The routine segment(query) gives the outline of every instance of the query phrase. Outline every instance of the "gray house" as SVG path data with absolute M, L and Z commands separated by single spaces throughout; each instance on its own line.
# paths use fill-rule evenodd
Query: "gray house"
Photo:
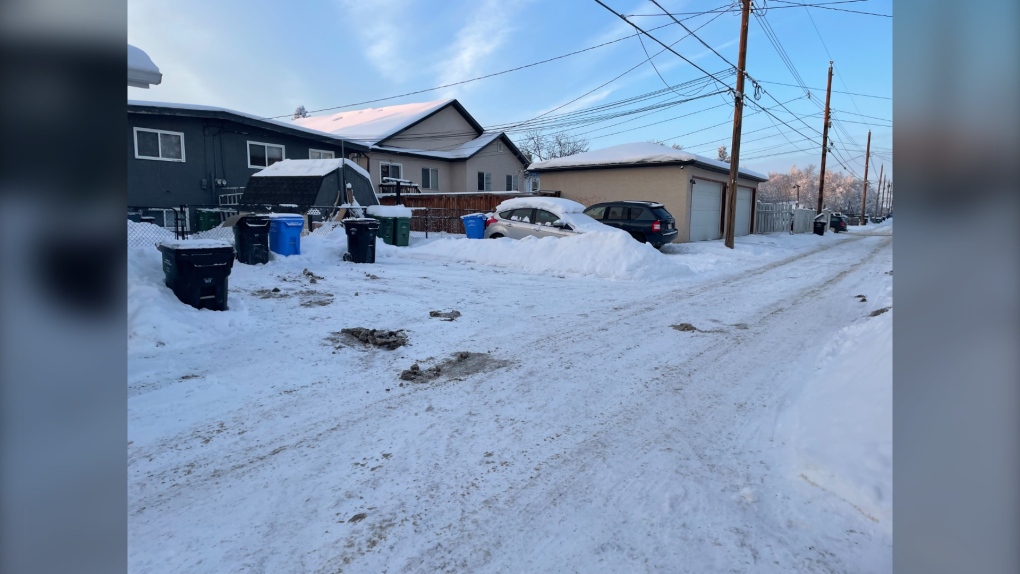
M 409 180 L 419 185 L 423 193 L 438 192 L 521 191 L 527 160 L 505 133 L 485 130 L 456 99 L 450 99 L 377 108 L 344 111 L 329 115 L 294 119 L 293 125 L 329 133 L 368 147 L 368 153 L 354 156 L 355 160 L 369 172 L 377 189 L 385 177 Z
M 183 104 L 128 101 L 127 151 L 128 155 L 128 207 L 217 206 L 221 195 L 242 192 L 253 174 L 283 159 L 330 159 L 367 153 L 367 145 L 290 123 L 260 118 L 256 116 L 222 108 Z

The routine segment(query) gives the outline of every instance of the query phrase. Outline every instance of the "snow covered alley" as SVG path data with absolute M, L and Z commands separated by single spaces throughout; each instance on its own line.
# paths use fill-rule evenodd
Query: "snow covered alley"
M 133 572 L 889 572 L 892 568 L 892 221 L 836 235 L 758 235 L 738 238 L 733 252 L 716 242 L 667 245 L 661 253 L 624 237 L 510 240 L 438 239 L 396 248 L 380 244 L 374 266 L 343 263 L 344 233 L 302 238 L 302 255 L 275 259 L 265 266 L 233 266 L 228 312 L 199 311 L 180 304 L 162 282 L 159 251 L 151 247 L 130 248 L 128 281 L 129 384 L 129 569 Z M 392 351 L 364 345 L 340 332 L 355 327 L 403 331 L 409 343 Z M 425 375 L 400 378 L 415 363 Z M 455 311 L 459 317 L 430 317 L 430 311 Z

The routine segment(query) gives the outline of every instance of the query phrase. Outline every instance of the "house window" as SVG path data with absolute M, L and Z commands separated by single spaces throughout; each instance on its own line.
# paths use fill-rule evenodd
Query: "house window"
M 438 169 L 426 168 L 422 168 L 422 183 L 421 187 L 425 189 L 439 190 L 438 175 Z
M 248 158 L 249 168 L 253 168 L 257 169 L 267 167 L 275 163 L 284 159 L 285 154 L 285 150 L 284 146 L 259 142 L 248 141 Z
M 384 178 L 402 179 L 402 164 L 397 163 L 381 162 L 380 165 L 380 171 L 381 177 L 380 181 Z
M 501 141 L 497 141 L 496 149 L 498 153 L 503 151 L 503 144 Z
M 492 191 L 492 174 L 488 172 L 477 172 L 478 178 L 478 191 Z
M 532 192 L 536 192 L 540 190 L 540 180 L 537 178 L 531 180 L 531 190 Z
M 519 190 L 518 186 L 519 182 L 517 175 L 506 175 L 506 191 L 517 191 Z
M 135 127 L 134 131 L 135 141 L 135 158 L 142 159 L 185 162 L 183 133 L 149 129 Z
M 315 149 L 309 149 L 309 159 L 335 159 L 335 154 L 331 151 L 319 150 Z

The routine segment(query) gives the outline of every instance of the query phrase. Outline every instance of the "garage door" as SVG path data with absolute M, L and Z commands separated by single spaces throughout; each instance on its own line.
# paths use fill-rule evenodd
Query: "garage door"
M 735 221 L 734 232 L 735 236 L 744 236 L 750 234 L 751 213 L 752 199 L 752 190 L 749 188 L 738 187 Z
M 721 239 L 722 235 L 720 229 L 722 209 L 722 194 L 723 184 L 699 179 L 694 179 L 695 183 L 692 187 L 690 215 L 690 241 L 699 241 Z

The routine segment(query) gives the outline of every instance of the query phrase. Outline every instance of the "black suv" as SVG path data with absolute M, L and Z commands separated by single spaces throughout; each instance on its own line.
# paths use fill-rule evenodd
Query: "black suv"
M 846 216 L 839 214 L 832 214 L 830 221 L 830 227 L 833 231 L 837 233 L 841 231 L 845 232 L 848 231 L 848 221 Z
M 615 201 L 596 204 L 585 209 L 584 214 L 606 225 L 621 229 L 628 232 L 637 240 L 643 243 L 649 243 L 657 249 L 663 245 L 671 242 L 678 236 L 674 218 L 664 207 L 661 203 L 646 201 Z

